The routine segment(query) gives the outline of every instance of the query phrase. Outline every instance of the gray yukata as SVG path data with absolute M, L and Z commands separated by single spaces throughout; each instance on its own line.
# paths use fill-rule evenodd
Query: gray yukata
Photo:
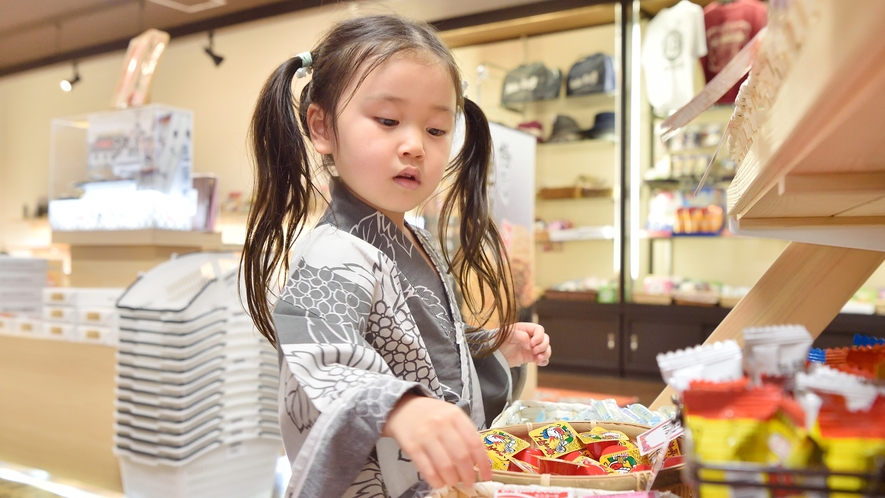
M 332 203 L 315 229 L 301 237 L 293 249 L 292 272 L 273 312 L 280 357 L 280 426 L 293 473 L 286 497 L 422 497 L 431 491 L 393 439 L 379 436 L 390 411 L 403 394 L 409 392 L 445 400 L 462 408 L 480 430 L 508 404 L 523 375 L 521 369 L 510 369 L 500 352 L 483 359 L 472 360 L 451 279 L 427 232 L 410 226 L 414 237 L 435 264 L 431 269 L 418 250 L 391 220 L 355 197 L 340 182 L 332 182 Z

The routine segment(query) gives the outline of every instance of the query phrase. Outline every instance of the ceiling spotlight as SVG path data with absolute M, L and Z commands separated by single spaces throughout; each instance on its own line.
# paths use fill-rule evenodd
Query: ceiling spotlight
M 216 67 L 220 65 L 223 61 L 224 57 L 215 53 L 214 50 L 214 40 L 213 35 L 215 34 L 211 30 L 208 32 L 209 46 L 204 48 L 205 53 L 210 56 L 214 63 Z
M 73 69 L 74 75 L 72 78 L 63 80 L 59 83 L 61 88 L 64 92 L 70 92 L 73 88 L 73 86 L 81 80 L 78 70 L 77 63 L 73 62 Z

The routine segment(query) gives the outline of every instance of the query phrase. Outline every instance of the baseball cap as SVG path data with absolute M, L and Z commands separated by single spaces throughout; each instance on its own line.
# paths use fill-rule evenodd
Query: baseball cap
M 594 118 L 594 124 L 592 128 L 582 131 L 583 138 L 591 139 L 614 138 L 615 134 L 615 113 L 610 111 L 597 113 Z
M 574 63 L 568 73 L 566 88 L 566 96 L 574 96 L 610 92 L 615 90 L 615 78 L 612 58 L 605 53 L 597 53 L 581 59 Z
M 578 124 L 575 119 L 569 116 L 560 114 L 555 116 L 553 123 L 551 134 L 547 141 L 550 142 L 564 142 L 575 141 L 583 139 L 582 132 Z
M 559 97 L 562 84 L 562 72 L 556 68 L 551 69 L 539 62 L 524 64 L 508 72 L 504 79 L 501 101 L 503 105 L 517 104 L 542 100 L 551 100 Z

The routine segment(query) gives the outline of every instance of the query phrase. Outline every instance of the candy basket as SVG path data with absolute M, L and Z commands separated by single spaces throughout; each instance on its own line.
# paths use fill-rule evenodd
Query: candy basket
M 589 488 L 612 491 L 644 491 L 651 476 L 650 471 L 600 476 L 561 476 L 545 474 L 532 474 L 495 470 L 491 480 L 507 484 L 557 486 L 579 488 Z M 690 487 L 682 483 L 681 472 L 684 465 L 680 464 L 670 468 L 661 470 L 654 481 L 653 489 L 671 492 L 683 498 L 691 498 L 692 492 Z M 649 426 L 626 422 L 603 421 L 590 421 L 584 422 L 570 421 L 569 423 L 577 432 L 586 432 L 597 426 L 622 432 L 632 439 L 649 429 Z M 497 428 L 527 441 L 536 447 L 529 437 L 529 431 L 548 425 L 548 423 L 525 423 L 525 424 L 505 426 Z

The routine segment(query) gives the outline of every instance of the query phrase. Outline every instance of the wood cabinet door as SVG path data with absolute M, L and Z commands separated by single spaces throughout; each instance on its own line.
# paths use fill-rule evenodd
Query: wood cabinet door
M 549 300 L 545 299 L 538 302 L 537 308 L 540 324 L 544 326 L 549 336 L 553 350 L 550 365 L 554 367 L 577 368 L 615 375 L 620 374 L 620 316 L 617 305 Z

